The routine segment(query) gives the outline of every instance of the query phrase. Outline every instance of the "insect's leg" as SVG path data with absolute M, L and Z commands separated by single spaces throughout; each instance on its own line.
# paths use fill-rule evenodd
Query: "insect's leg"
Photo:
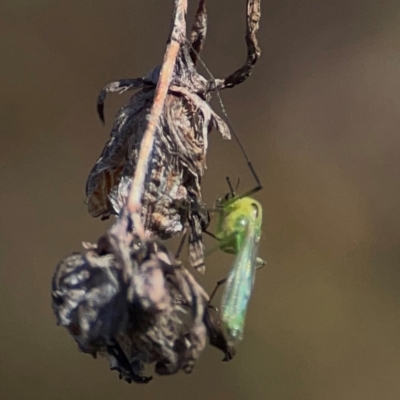
M 191 30 L 190 37 L 191 48 L 190 53 L 191 58 L 194 64 L 196 65 L 198 59 L 198 55 L 201 53 L 204 43 L 206 37 L 207 29 L 207 12 L 205 4 L 205 0 L 200 0 L 193 25 Z
M 230 244 L 232 240 L 237 238 L 237 234 L 236 233 L 232 233 L 232 234 L 228 236 L 223 239 L 219 239 L 212 234 L 211 235 L 219 242 L 218 245 L 210 249 L 205 253 L 205 257 L 207 257 L 217 250 L 220 250 L 226 253 L 231 254 L 236 254 L 235 248 L 231 246 L 229 246 L 229 242 Z
M 174 205 L 177 210 L 179 208 L 183 210 L 194 211 L 206 211 L 211 213 L 215 212 L 216 213 L 222 213 L 225 211 L 221 208 L 215 207 L 213 208 L 205 207 L 198 203 L 194 205 L 184 199 L 180 199 L 178 200 L 173 198 L 170 194 L 166 193 L 162 193 L 162 195 L 168 197 Z M 189 204 L 184 204 L 186 202 Z M 160 201 L 159 199 L 156 201 Z
M 213 238 L 214 239 L 219 241 L 219 239 L 211 232 L 207 230 L 205 230 L 202 232 Z
M 109 92 L 116 92 L 120 94 L 125 91 L 140 88 L 143 84 L 143 78 L 137 78 L 135 79 L 122 79 L 108 84 L 102 88 L 98 97 L 97 102 L 97 112 L 100 119 L 103 123 L 105 122 L 104 117 L 104 102 L 106 97 Z
M 200 205 L 192 206 L 194 205 L 182 205 L 180 206 L 182 209 L 186 209 L 192 211 L 203 211 L 219 213 L 223 213 L 224 211 L 223 209 L 219 208 L 213 208 L 203 207 Z
M 256 182 L 256 187 L 255 187 L 249 191 L 237 197 L 238 198 L 242 198 L 251 196 L 255 193 L 261 190 L 263 187 L 259 178 L 250 160 L 247 159 L 246 161 L 249 168 Z
M 211 293 L 209 301 L 211 304 L 212 299 L 216 296 L 215 295 L 217 292 L 220 286 L 224 284 L 227 280 L 227 278 L 223 278 L 225 279 L 219 280 L 216 284 L 216 285 Z
M 187 228 L 185 227 L 183 232 L 182 237 L 177 250 L 175 254 L 175 258 L 178 259 L 180 255 L 184 244 L 186 239 L 187 232 Z
M 258 257 L 256 259 L 256 269 L 260 269 L 264 267 L 267 263 L 267 262 L 262 259 Z
M 218 290 L 220 286 L 224 284 L 227 280 L 227 278 L 226 278 L 219 280 L 211 293 L 209 302 L 211 302 Z M 265 261 L 260 258 L 257 257 L 256 262 L 256 269 L 259 269 L 263 267 L 267 264 Z
M 213 253 L 218 250 L 220 250 L 220 244 L 217 245 L 206 251 L 208 252 L 205 253 L 205 257 L 207 257 L 211 255 Z
M 177 199 L 173 197 L 168 193 L 163 191 L 158 199 L 153 201 L 152 203 L 155 204 L 158 202 L 160 202 L 163 196 L 168 197 L 171 202 L 174 208 L 182 210 L 187 211 L 190 209 L 191 205 L 189 204 L 183 204 L 188 202 L 187 201 L 185 198 L 181 198 Z

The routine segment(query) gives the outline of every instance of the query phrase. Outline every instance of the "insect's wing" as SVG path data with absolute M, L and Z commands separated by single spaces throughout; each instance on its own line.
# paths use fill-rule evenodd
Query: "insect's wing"
M 222 313 L 222 318 L 229 341 L 233 343 L 240 341 L 243 337 L 244 326 L 246 313 L 254 282 L 256 260 L 258 245 L 258 237 L 255 225 L 253 221 L 249 221 L 243 242 L 238 254 L 235 259 L 228 276 L 222 299 L 221 309 Z

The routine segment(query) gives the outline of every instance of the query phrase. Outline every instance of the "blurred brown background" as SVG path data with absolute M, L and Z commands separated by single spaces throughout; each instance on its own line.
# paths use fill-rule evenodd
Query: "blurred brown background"
M 400 206 L 400 152 L 400 3 L 395 0 L 263 0 L 263 15 L 259 37 L 263 55 L 251 78 L 245 84 L 223 93 L 226 107 L 266 188 L 257 196 L 262 202 L 265 215 L 260 255 L 269 261 L 267 267 L 259 271 L 248 316 L 245 338 L 233 363 L 221 363 L 221 353 L 209 347 L 191 376 L 156 377 L 148 386 L 128 385 L 108 370 L 106 361 L 80 354 L 66 331 L 56 326 L 50 305 L 50 280 L 57 261 L 72 251 L 80 249 L 81 240 L 95 240 L 108 225 L 90 217 L 84 204 L 84 183 L 108 136 L 113 114 L 129 95 L 112 96 L 106 105 L 108 123 L 104 129 L 95 116 L 95 100 L 102 85 L 119 78 L 142 76 L 162 59 L 171 18 L 172 1 L 158 0 L 2 0 L 0 21 L 1 231 L 0 254 L 0 399 L 12 400 L 129 399 L 232 399 L 311 400 L 400 399 Z M 217 77 L 225 76 L 239 66 L 245 58 L 244 29 L 244 0 L 209 1 L 209 33 L 203 58 Z M 225 176 L 240 177 L 242 191 L 254 184 L 235 143 L 225 142 L 212 133 L 203 197 L 210 205 L 218 195 L 226 192 Z M 208 273 L 202 281 L 208 289 L 226 273 L 232 258 L 215 253 L 208 259 Z M 191 0 L 191 17 L 197 2 Z

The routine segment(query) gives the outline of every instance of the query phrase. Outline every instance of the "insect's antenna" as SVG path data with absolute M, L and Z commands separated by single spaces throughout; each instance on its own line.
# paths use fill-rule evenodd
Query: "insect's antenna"
M 233 188 L 231 181 L 229 177 L 226 177 L 226 178 L 229 188 L 232 198 L 235 197 L 235 190 Z
M 240 182 L 240 178 L 239 176 L 235 190 L 237 193 L 237 191 L 239 187 Z
M 213 81 L 222 112 L 225 118 L 225 122 L 226 122 L 233 135 L 252 174 L 256 182 L 256 187 L 241 197 L 245 197 L 250 195 L 262 189 L 262 185 L 260 180 L 239 138 L 237 133 L 232 125 L 228 116 L 221 97 L 220 92 L 216 84 L 215 85 L 216 80 L 215 78 L 200 56 L 193 47 L 190 41 L 186 37 L 186 42 L 188 43 L 192 50 L 197 56 L 197 58 L 210 77 Z

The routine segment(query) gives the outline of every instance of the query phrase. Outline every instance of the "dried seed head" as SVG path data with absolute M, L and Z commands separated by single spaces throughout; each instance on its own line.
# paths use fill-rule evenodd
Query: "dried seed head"
M 107 236 L 101 237 L 97 246 L 85 243 L 86 251 L 70 255 L 59 264 L 54 275 L 52 291 L 53 301 L 53 309 L 59 324 L 65 326 L 77 343 L 81 350 L 94 356 L 98 354 L 108 359 L 111 368 L 119 371 L 120 377 L 129 382 L 147 383 L 150 379 L 142 375 L 145 364 L 155 363 L 155 371 L 159 374 L 172 374 L 182 370 L 188 373 L 192 371 L 196 361 L 205 347 L 208 335 L 212 338 L 217 334 L 213 332 L 214 327 L 207 316 L 208 310 L 208 296 L 187 270 L 171 255 L 163 244 L 152 240 L 142 242 L 128 229 L 131 225 L 124 211 Z M 210 339 L 212 344 L 217 341 Z M 218 347 L 224 349 L 218 342 Z

